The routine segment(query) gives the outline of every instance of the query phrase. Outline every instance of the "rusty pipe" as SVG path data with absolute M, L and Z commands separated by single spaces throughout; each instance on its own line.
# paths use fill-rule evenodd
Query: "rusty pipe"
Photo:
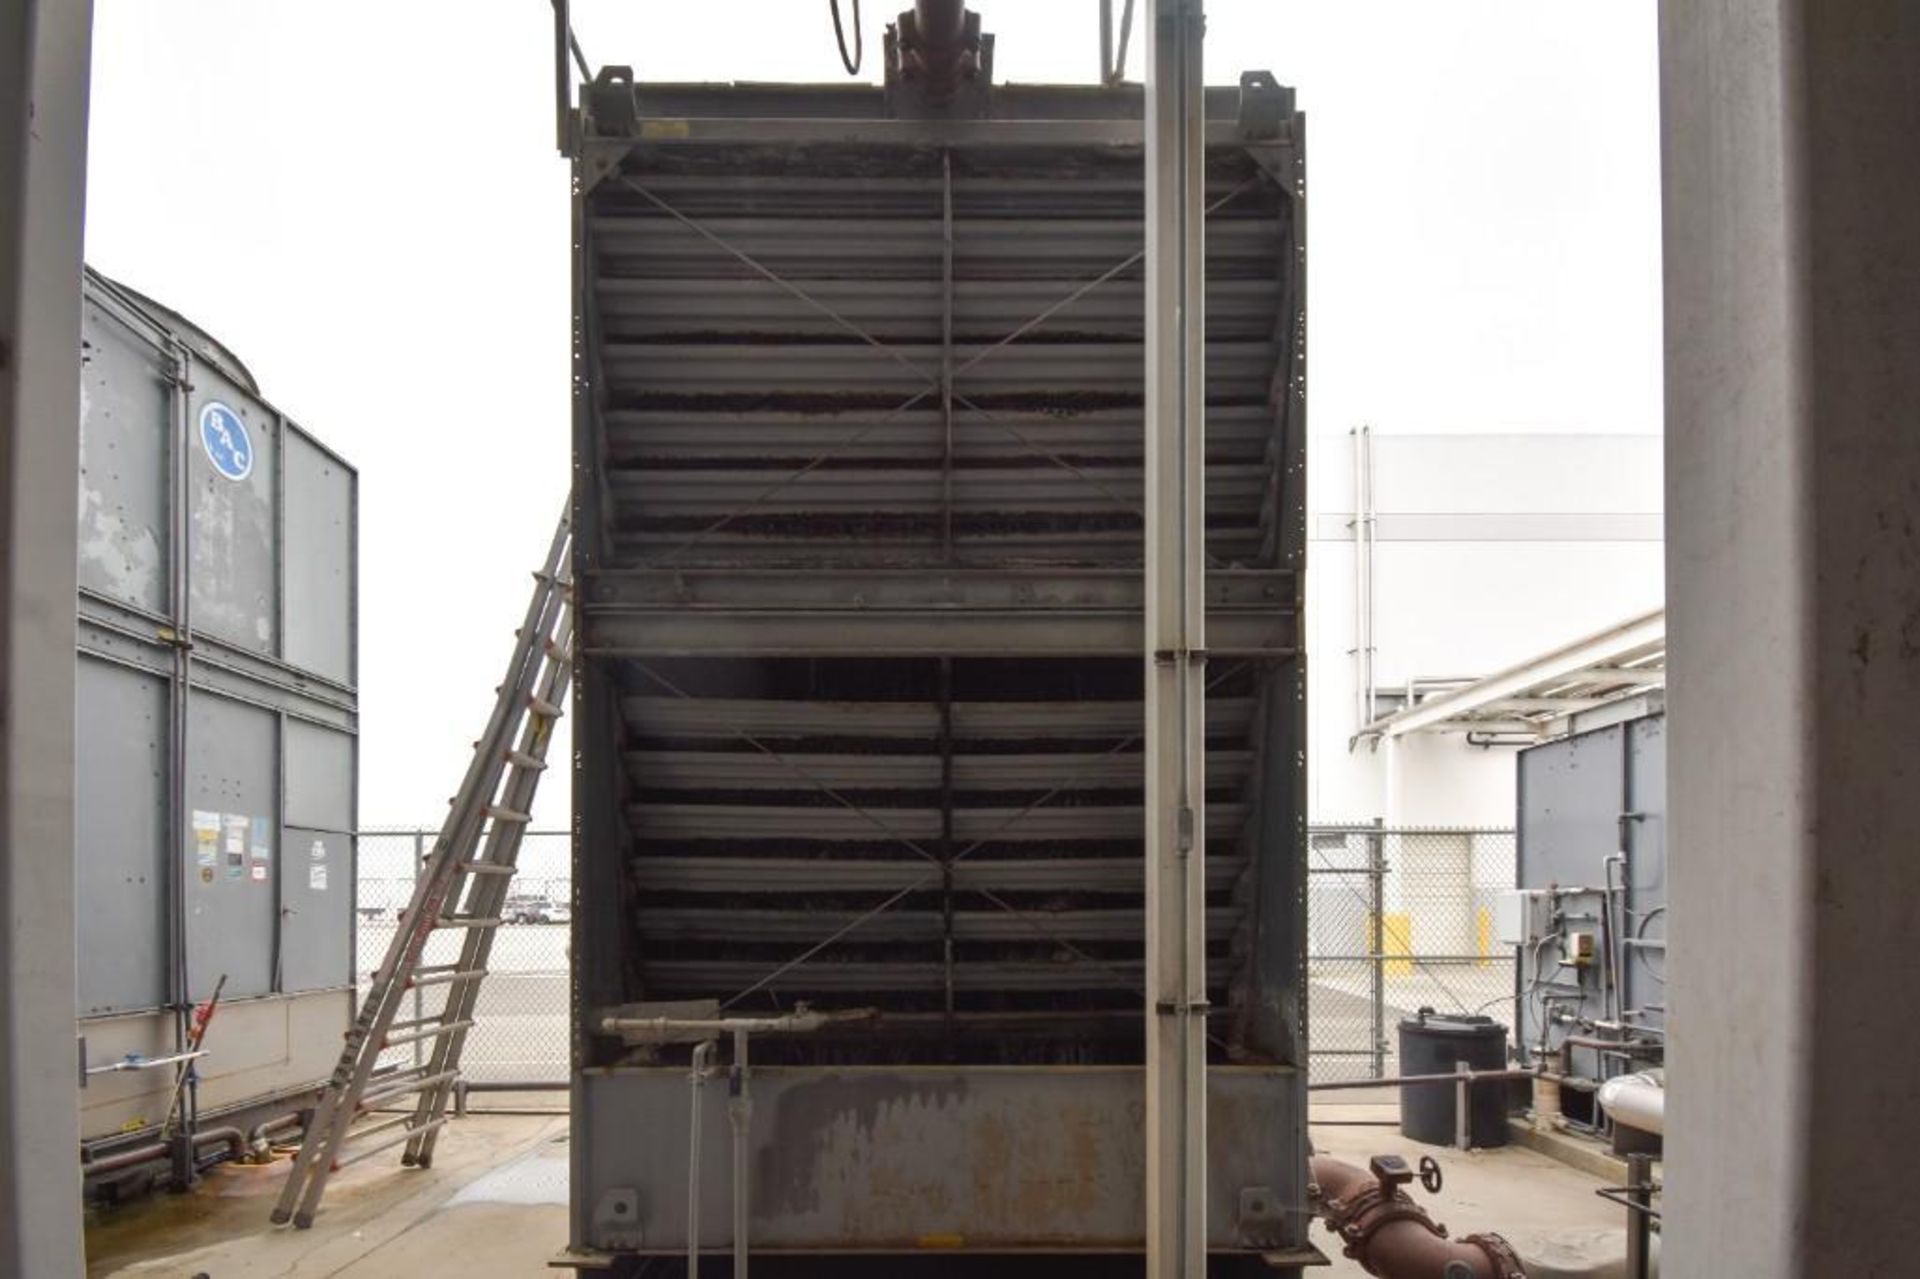
M 171 1142 L 153 1142 L 97 1158 L 84 1160 L 81 1166 L 84 1177 L 120 1171 L 167 1157 L 173 1148 Z M 246 1135 L 237 1127 L 223 1126 L 203 1130 L 194 1136 L 192 1144 L 197 1151 L 200 1147 L 217 1143 L 226 1144 L 230 1158 L 237 1161 L 245 1157 L 248 1148 Z
M 1526 1279 L 1526 1273 L 1511 1247 L 1497 1234 L 1476 1234 L 1454 1241 L 1398 1185 L 1341 1161 L 1317 1154 L 1311 1161 L 1313 1188 L 1310 1192 L 1317 1211 L 1345 1242 L 1345 1255 L 1359 1263 L 1370 1274 L 1389 1279 Z

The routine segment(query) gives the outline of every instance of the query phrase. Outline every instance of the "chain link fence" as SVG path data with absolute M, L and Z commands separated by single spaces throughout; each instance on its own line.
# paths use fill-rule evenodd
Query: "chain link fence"
M 567 1079 L 569 1060 L 570 837 L 565 831 L 533 831 L 525 834 L 501 927 L 496 930 L 460 1067 L 468 1082 L 496 1085 L 515 1082 L 560 1083 Z M 360 995 L 363 999 L 371 976 L 389 949 L 402 911 L 411 901 L 418 873 L 439 832 L 420 830 L 378 830 L 359 833 L 357 915 Z M 424 964 L 452 963 L 464 936 L 444 930 L 428 941 Z M 438 1011 L 445 986 L 413 992 L 422 1015 Z M 415 1054 L 430 1050 L 427 1044 L 397 1046 L 381 1064 L 411 1063 Z
M 1515 979 L 1513 951 L 1494 942 L 1492 916 L 1497 895 L 1514 886 L 1517 843 L 1513 830 L 1387 829 L 1376 826 L 1316 826 L 1309 830 L 1308 903 L 1309 1040 L 1312 1078 L 1317 1081 L 1381 1078 L 1397 1074 L 1397 1024 L 1423 1007 L 1451 1013 L 1486 1013 L 1503 1018 L 1511 1007 Z
M 1309 829 L 1308 958 L 1311 1075 L 1317 1081 L 1381 1078 L 1397 1074 L 1396 1023 L 1424 1006 L 1447 1012 L 1509 1013 L 1514 989 L 1513 954 L 1492 938 L 1492 910 L 1497 893 L 1514 885 L 1516 838 L 1512 830 L 1386 829 L 1370 826 L 1319 826 Z M 566 831 L 537 831 L 526 835 L 502 928 L 497 931 L 461 1066 L 473 1083 L 564 1082 L 568 1070 L 570 853 Z M 383 829 L 359 834 L 358 937 L 362 989 L 386 952 L 436 831 Z M 460 938 L 444 932 L 430 942 L 425 963 L 451 962 Z M 434 1012 L 438 993 L 421 992 L 422 1013 Z M 416 1045 L 391 1049 L 396 1063 L 422 1048 Z

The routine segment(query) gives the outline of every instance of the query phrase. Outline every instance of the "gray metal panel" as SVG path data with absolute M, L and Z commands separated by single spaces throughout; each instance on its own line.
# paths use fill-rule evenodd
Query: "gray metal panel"
M 82 656 L 77 662 L 76 885 L 82 909 L 78 912 L 78 1011 L 81 1016 L 160 1007 L 167 999 L 166 925 L 167 823 L 168 680 Z
M 1144 1102 L 1141 1068 L 760 1068 L 753 1071 L 751 1236 L 756 1249 L 919 1251 L 931 1237 L 983 1252 L 1028 1249 L 1137 1250 L 1143 1242 Z M 689 1082 L 684 1068 L 587 1073 L 573 1139 L 584 1148 L 585 1181 L 573 1193 L 596 1218 L 587 1242 L 614 1251 L 675 1253 L 685 1249 Z M 1296 1245 L 1305 1240 L 1306 1216 L 1285 1209 L 1304 1201 L 1298 1078 L 1290 1070 L 1228 1067 L 1208 1071 L 1208 1242 L 1220 1250 Z M 702 1089 L 702 1246 L 721 1250 L 729 1244 L 730 1138 L 725 1085 Z M 1281 1210 L 1268 1224 L 1240 1226 L 1241 1191 L 1259 1186 Z M 594 1210 L 618 1189 L 638 1192 L 638 1231 Z
M 286 860 L 279 868 L 281 911 L 281 958 L 280 989 L 290 992 L 327 988 L 352 984 L 351 964 L 353 876 L 353 842 L 350 834 L 289 826 L 285 831 Z
M 1519 756 L 1519 859 L 1517 883 L 1521 888 L 1588 890 L 1563 899 L 1563 909 L 1583 917 L 1569 926 L 1598 934 L 1610 855 L 1626 852 L 1626 936 L 1665 942 L 1666 861 L 1665 716 L 1650 716 L 1607 726 L 1522 751 Z M 1521 1043 L 1534 1044 L 1540 1035 L 1541 995 L 1549 991 L 1579 997 L 1578 1015 L 1596 1020 L 1608 1015 L 1598 967 L 1564 968 L 1557 947 L 1547 944 L 1537 958 L 1522 954 Z M 1623 946 L 1623 1008 L 1664 1004 L 1665 951 L 1630 944 Z M 1665 1023 L 1657 1009 L 1636 1023 L 1657 1028 Z
M 348 833 L 353 829 L 355 774 L 355 742 L 352 735 L 318 725 L 290 719 L 285 722 L 285 824 L 290 827 L 303 827 Z
M 193 365 L 187 444 L 188 465 L 191 622 L 195 630 L 204 630 L 250 650 L 272 655 L 277 653 L 278 628 L 277 533 L 275 479 L 277 470 L 278 420 L 275 412 L 207 365 Z M 200 438 L 199 416 L 215 400 L 227 406 L 243 420 L 252 446 L 252 466 L 243 479 L 230 479 L 214 467 Z
M 1624 726 L 1615 725 L 1523 751 L 1518 756 L 1520 789 L 1518 886 L 1529 888 L 1601 887 L 1604 857 L 1619 850 L 1619 821 L 1624 799 Z
M 78 568 L 80 586 L 157 614 L 168 610 L 171 390 L 165 355 L 149 338 L 133 330 L 90 297 L 83 311 L 81 397 Z
M 354 508 L 356 477 L 350 469 L 296 430 L 288 429 L 283 438 L 284 489 L 285 637 L 282 656 L 286 662 L 350 685 L 354 680 L 355 620 Z
M 234 999 L 272 991 L 276 904 L 275 876 L 279 862 L 277 723 L 272 712 L 201 692 L 189 702 L 188 828 L 181 853 L 187 868 L 186 935 L 191 998 L 206 998 L 223 972 L 228 978 L 225 996 Z
M 1666 718 L 1662 714 L 1629 723 L 1628 783 L 1631 811 L 1636 815 L 1627 827 L 1626 907 L 1628 911 L 1626 958 L 1622 968 L 1626 1007 L 1648 1013 L 1639 1024 L 1664 1028 L 1664 1011 L 1651 1005 L 1665 1006 L 1666 938 L 1668 880 L 1667 841 L 1667 783 Z M 1661 947 L 1637 945 L 1638 940 L 1659 943 Z

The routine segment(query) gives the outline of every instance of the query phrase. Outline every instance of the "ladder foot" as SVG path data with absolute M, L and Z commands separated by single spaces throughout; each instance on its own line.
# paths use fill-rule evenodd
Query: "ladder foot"
M 313 1214 L 304 1212 L 298 1213 L 294 1216 L 294 1224 L 297 1229 L 305 1230 L 310 1229 L 313 1223 Z
M 419 1157 L 414 1161 L 414 1165 L 421 1169 L 429 1169 L 432 1165 L 432 1155 L 424 1155 Z
M 271 1215 L 271 1222 L 275 1225 L 286 1225 L 291 1218 L 291 1213 L 283 1209 L 275 1208 Z
M 402 1156 L 402 1161 L 403 1166 L 410 1167 L 416 1166 L 418 1162 L 417 1157 L 411 1153 L 407 1153 Z

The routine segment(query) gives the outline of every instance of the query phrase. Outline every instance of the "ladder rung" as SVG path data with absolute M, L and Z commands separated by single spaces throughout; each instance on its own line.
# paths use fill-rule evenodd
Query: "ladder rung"
M 549 766 L 546 761 L 523 751 L 513 749 L 506 752 L 506 758 L 513 764 L 520 768 L 532 771 L 545 771 Z
M 528 698 L 528 703 L 531 709 L 540 714 L 552 718 L 558 718 L 564 713 L 561 707 L 536 695 L 530 694 Z
M 409 1140 L 413 1137 L 436 1129 L 448 1122 L 448 1116 L 441 1116 L 417 1127 L 410 1126 L 362 1149 L 358 1149 L 345 1159 L 333 1159 L 331 1171 L 337 1171 L 379 1152 Z M 391 1124 L 381 1124 L 367 1130 L 367 1134 L 388 1129 Z M 410 1112 L 401 1118 L 400 1123 L 407 1126 L 413 1117 Z
M 455 1031 L 472 1027 L 475 1023 L 471 1018 L 459 1021 L 437 1025 L 398 1036 L 389 1035 L 382 1043 L 382 1049 L 386 1049 L 436 1037 Z
M 364 1094 L 358 1108 L 363 1113 L 372 1109 L 380 1103 L 391 1098 L 417 1092 L 457 1077 L 459 1070 L 449 1070 L 421 1078 L 409 1078 L 381 1088 L 371 1090 Z
M 493 928 L 501 926 L 504 921 L 497 917 L 441 916 L 437 923 L 437 927 L 454 928 Z
M 523 824 L 531 821 L 531 814 L 507 808 L 501 805 L 489 804 L 486 809 L 486 815 L 496 821 Z
M 464 972 L 450 969 L 425 975 L 418 975 L 409 981 L 409 988 L 459 983 L 469 981 L 479 980 L 487 975 L 488 970 L 483 968 L 470 970 Z
M 516 870 L 516 866 L 497 863 L 469 861 L 462 864 L 462 870 L 468 873 L 482 875 L 513 875 Z

